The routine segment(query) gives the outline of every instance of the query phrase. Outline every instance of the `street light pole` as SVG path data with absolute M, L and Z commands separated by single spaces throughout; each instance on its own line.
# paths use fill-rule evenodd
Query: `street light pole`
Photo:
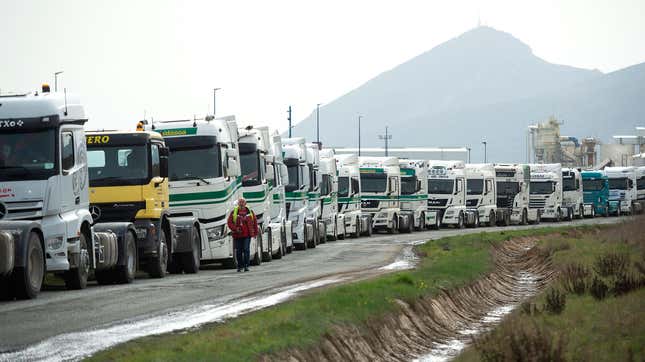
M 388 131 L 388 126 L 386 126 L 385 131 L 385 135 L 379 135 L 379 139 L 381 139 L 385 141 L 385 155 L 387 158 L 388 154 L 388 143 L 392 136 Z
M 482 141 L 482 143 L 484 146 L 484 163 L 487 163 L 487 141 Z
M 216 114 L 216 92 L 222 88 L 214 88 L 213 91 L 214 102 L 213 107 L 213 116 L 217 115 Z
M 316 125 L 317 143 L 319 146 L 320 147 L 319 127 L 319 108 L 321 104 L 322 103 L 318 103 L 316 106 Z
M 292 136 L 292 109 L 291 105 L 290 105 L 287 112 L 288 114 L 288 130 L 289 138 L 293 137 Z
M 63 71 L 59 71 L 54 73 L 55 79 L 55 92 L 57 92 L 57 81 L 58 75 L 63 73 Z
M 468 163 L 471 163 L 471 147 L 467 147 L 468 155 Z
M 363 117 L 364 116 L 360 115 L 358 117 L 358 155 L 360 158 L 361 154 L 361 120 Z

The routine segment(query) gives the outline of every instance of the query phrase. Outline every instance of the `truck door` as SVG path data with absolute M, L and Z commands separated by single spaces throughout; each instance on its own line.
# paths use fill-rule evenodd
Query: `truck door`
M 61 129 L 60 139 L 61 191 L 60 197 L 61 203 L 61 216 L 66 223 L 68 237 L 76 237 L 79 225 L 77 211 L 84 208 L 87 209 L 89 204 L 88 182 L 86 154 L 85 138 L 81 129 L 76 130 L 72 129 Z
M 465 183 L 463 178 L 458 178 L 457 177 L 456 182 L 455 201 L 456 199 L 455 205 L 456 205 L 460 206 L 465 205 L 465 190 L 464 183 Z

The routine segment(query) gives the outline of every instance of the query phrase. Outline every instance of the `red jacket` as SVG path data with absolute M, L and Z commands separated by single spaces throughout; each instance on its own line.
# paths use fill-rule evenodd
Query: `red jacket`
M 254 237 L 258 235 L 258 230 L 257 219 L 254 213 L 247 207 L 240 209 L 237 205 L 234 210 L 229 215 L 227 224 L 232 233 L 233 238 L 236 239 L 250 237 Z

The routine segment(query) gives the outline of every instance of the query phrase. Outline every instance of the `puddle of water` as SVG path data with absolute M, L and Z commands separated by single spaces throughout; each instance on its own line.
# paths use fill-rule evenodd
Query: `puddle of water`
M 303 291 L 342 281 L 344 278 L 330 278 L 286 288 L 274 294 L 243 299 L 238 301 L 213 305 L 203 305 L 150 318 L 125 322 L 100 329 L 64 334 L 49 338 L 39 343 L 22 350 L 0 354 L 0 361 L 76 361 L 112 346 L 138 338 L 192 328 L 208 323 L 218 322 L 280 303 L 292 298 L 297 294 Z
M 486 313 L 479 321 L 467 324 L 457 331 L 455 337 L 446 341 L 433 343 L 430 353 L 413 360 L 413 362 L 439 362 L 448 361 L 457 356 L 463 349 L 467 347 L 472 336 L 488 331 L 501 321 L 504 316 L 508 314 L 517 307 L 517 304 L 513 303 L 494 308 Z M 524 272 L 520 272 L 517 276 L 518 282 L 517 289 L 523 291 L 522 299 L 529 296 L 534 292 L 536 280 L 533 274 Z
M 397 257 L 395 261 L 389 264 L 379 268 L 379 270 L 405 270 L 414 268 L 416 264 L 419 259 L 414 252 L 411 246 L 407 246 L 402 249 L 401 254 Z

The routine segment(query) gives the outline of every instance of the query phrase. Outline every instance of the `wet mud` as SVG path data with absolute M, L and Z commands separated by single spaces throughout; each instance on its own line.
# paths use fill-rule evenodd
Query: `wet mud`
M 262 356 L 260 361 L 281 360 L 294 362 L 307 361 L 437 361 L 448 360 L 455 356 L 471 341 L 472 337 L 489 329 L 521 302 L 542 290 L 555 276 L 549 256 L 536 247 L 536 238 L 519 238 L 493 246 L 494 271 L 471 284 L 451 290 L 445 290 L 433 297 L 422 298 L 410 304 L 398 299 L 398 311 L 381 319 L 370 321 L 363 326 L 338 326 L 324 337 L 319 345 L 306 349 L 292 349 L 278 355 Z

